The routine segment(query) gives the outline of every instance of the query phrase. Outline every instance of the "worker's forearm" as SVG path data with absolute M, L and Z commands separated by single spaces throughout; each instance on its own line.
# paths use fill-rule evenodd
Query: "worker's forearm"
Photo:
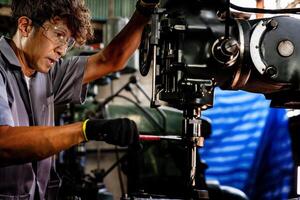
M 93 55 L 89 57 L 84 77 L 84 83 L 87 83 L 97 79 L 108 74 L 112 72 L 121 70 L 125 65 L 128 60 L 139 46 L 141 39 L 142 33 L 145 26 L 150 19 L 142 15 L 137 12 L 135 12 L 129 22 L 122 30 L 109 44 L 104 50 Z
M 145 26 L 148 23 L 149 19 L 142 15 L 137 12 L 135 12 L 132 17 L 129 23 L 122 30 L 111 42 L 103 52 L 104 56 L 107 57 L 112 58 L 111 61 L 113 61 L 113 67 L 117 70 L 123 67 L 127 61 L 128 59 L 139 46 L 141 39 L 142 33 Z
M 0 152 L 1 166 L 21 163 L 28 162 L 35 160 L 40 160 L 55 154 L 62 150 L 69 148 L 72 146 L 82 142 L 84 139 L 82 133 L 82 123 L 76 123 L 74 124 L 56 127 L 37 126 L 35 127 L 16 127 L 2 126 L 0 129 Z

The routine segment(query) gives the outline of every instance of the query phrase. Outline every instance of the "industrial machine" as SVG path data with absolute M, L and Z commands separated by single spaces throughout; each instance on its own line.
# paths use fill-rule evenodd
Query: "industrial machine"
M 286 15 L 277 16 L 269 18 L 250 20 L 235 18 L 230 8 L 244 12 L 250 12 L 278 14 L 283 13 L 298 13 L 300 9 L 291 9 L 271 10 L 241 7 L 231 4 L 229 0 L 189 0 L 185 1 L 171 0 L 162 3 L 162 7 L 155 10 L 150 25 L 145 29 L 140 50 L 140 71 L 142 75 L 146 76 L 152 67 L 152 92 L 151 107 L 158 107 L 164 104 L 183 110 L 182 138 L 184 145 L 186 164 L 184 174 L 184 183 L 185 191 L 182 199 L 210 199 L 205 181 L 199 181 L 199 176 L 196 171 L 198 153 L 197 148 L 202 147 L 204 138 L 201 132 L 201 111 L 213 107 L 214 88 L 218 86 L 227 90 L 243 90 L 264 94 L 267 99 L 271 99 L 271 107 L 300 108 L 300 68 L 298 64 L 300 60 L 300 39 L 297 33 L 300 31 L 300 20 Z

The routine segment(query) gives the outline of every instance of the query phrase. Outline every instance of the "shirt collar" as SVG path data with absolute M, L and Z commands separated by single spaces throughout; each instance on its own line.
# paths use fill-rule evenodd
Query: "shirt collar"
M 16 66 L 21 67 L 21 66 L 17 57 L 11 46 L 9 44 L 9 40 L 11 39 L 5 38 L 3 35 L 0 39 L 0 51 L 10 64 Z

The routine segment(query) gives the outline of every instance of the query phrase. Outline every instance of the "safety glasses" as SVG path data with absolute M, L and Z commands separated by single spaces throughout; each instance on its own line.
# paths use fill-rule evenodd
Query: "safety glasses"
M 75 38 L 67 36 L 67 32 L 65 28 L 59 25 L 54 25 L 56 24 L 49 23 L 42 25 L 34 21 L 34 23 L 43 28 L 43 35 L 56 45 L 61 46 L 67 46 L 66 51 L 69 51 L 74 46 L 76 42 Z

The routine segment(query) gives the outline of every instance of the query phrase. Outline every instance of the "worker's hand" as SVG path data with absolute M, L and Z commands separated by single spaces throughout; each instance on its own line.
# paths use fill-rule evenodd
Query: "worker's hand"
M 125 146 L 133 144 L 137 144 L 139 141 L 139 136 L 138 132 L 137 127 L 134 121 L 131 120 L 126 118 L 119 118 L 117 119 L 96 119 L 86 120 L 83 124 L 83 131 L 86 141 L 90 140 L 103 141 L 107 142 L 107 143 L 121 146 Z
M 145 16 L 150 17 L 153 12 L 155 8 L 159 5 L 160 1 L 161 0 L 138 0 L 136 6 L 137 10 L 142 14 Z

